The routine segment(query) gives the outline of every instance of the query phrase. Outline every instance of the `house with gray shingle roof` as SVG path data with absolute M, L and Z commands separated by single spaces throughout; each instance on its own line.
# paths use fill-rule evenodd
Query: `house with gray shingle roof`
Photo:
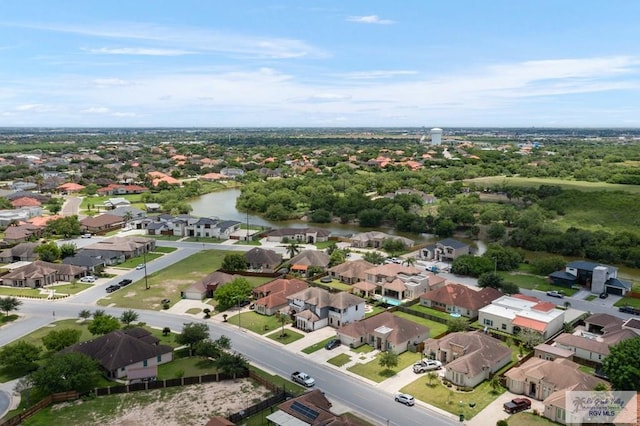
M 294 315 L 296 319 L 295 326 L 306 331 L 313 331 L 328 325 L 337 328 L 350 323 L 363 319 L 365 315 L 365 300 L 347 292 L 331 293 L 321 288 L 311 287 L 288 296 L 288 306 L 281 311 Z
M 480 331 L 460 332 L 451 333 L 439 339 L 430 339 L 425 342 L 424 354 L 429 358 L 438 360 L 446 366 L 445 378 L 458 386 L 474 387 L 486 380 L 511 361 L 512 350 L 502 342 Z
M 364 344 L 368 344 L 375 349 L 385 351 L 389 350 L 397 354 L 400 354 L 408 350 L 416 351 L 416 343 L 420 343 L 428 339 L 430 331 L 429 328 L 404 318 L 399 317 L 394 315 L 390 312 L 384 312 L 365 319 L 349 324 L 338 329 L 337 333 L 342 343 L 354 347 L 358 347 Z
M 255 247 L 244 254 L 244 256 L 250 269 L 265 272 L 273 272 L 282 262 L 282 255 L 279 254 L 272 250 Z
M 60 281 L 69 282 L 80 278 L 86 275 L 87 270 L 85 268 L 72 265 L 52 263 L 41 261 L 35 261 L 27 265 L 17 268 L 2 276 L 2 284 L 15 287 L 25 287 L 38 288 L 53 284 Z
M 149 372 L 147 377 L 157 376 L 157 366 L 169 362 L 173 359 L 173 348 L 166 345 L 158 345 L 156 340 L 149 338 L 150 333 L 143 329 L 138 330 L 134 329 L 117 330 L 92 340 L 76 344 L 63 350 L 63 353 L 75 352 L 84 354 L 98 362 L 109 378 L 120 379 L 127 377 L 132 372 L 142 369 L 156 369 L 156 374 Z
M 469 245 L 463 242 L 451 238 L 447 238 L 437 242 L 435 245 L 430 245 L 421 249 L 420 252 L 420 256 L 422 259 L 438 261 L 452 261 L 461 256 L 470 254 L 471 250 Z

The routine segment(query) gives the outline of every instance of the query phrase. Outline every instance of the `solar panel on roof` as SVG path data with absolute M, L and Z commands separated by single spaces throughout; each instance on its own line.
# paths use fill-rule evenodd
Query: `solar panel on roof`
M 292 409 L 297 412 L 303 416 L 312 420 L 314 420 L 318 417 L 320 413 L 304 405 L 297 401 L 294 401 L 291 406 Z

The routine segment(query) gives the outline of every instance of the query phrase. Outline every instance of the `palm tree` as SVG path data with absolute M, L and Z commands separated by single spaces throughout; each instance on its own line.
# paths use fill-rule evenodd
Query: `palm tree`
M 300 252 L 300 246 L 295 242 L 290 242 L 286 248 L 287 252 L 288 253 L 290 258 L 292 258 L 297 254 Z
M 411 267 L 409 266 L 414 266 L 416 262 L 416 258 L 412 256 L 405 258 L 404 262 L 406 266 Z
M 124 224 L 124 228 L 126 228 L 129 221 L 130 221 L 133 219 L 133 215 L 132 212 L 128 211 L 126 211 L 123 217 L 125 222 Z

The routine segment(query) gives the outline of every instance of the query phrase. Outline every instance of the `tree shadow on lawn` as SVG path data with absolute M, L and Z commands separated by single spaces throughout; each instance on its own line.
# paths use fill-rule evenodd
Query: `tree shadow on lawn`
M 216 362 L 213 360 L 204 358 L 199 360 L 195 363 L 195 366 L 201 369 L 208 369 L 213 368 L 216 366 Z
M 378 373 L 378 375 L 385 378 L 389 378 L 395 376 L 397 372 L 395 370 L 388 368 L 386 368 Z

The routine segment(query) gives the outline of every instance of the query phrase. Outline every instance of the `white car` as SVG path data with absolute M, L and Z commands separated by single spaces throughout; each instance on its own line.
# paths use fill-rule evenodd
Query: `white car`
M 80 277 L 80 282 L 87 283 L 93 283 L 96 281 L 96 277 L 95 276 L 87 275 L 89 276 L 85 276 L 81 278 Z
M 418 362 L 413 365 L 413 371 L 417 374 L 424 373 L 428 371 L 437 370 L 443 367 L 441 361 L 426 359 L 421 360 L 423 361 Z
M 395 401 L 404 404 L 408 406 L 412 406 L 415 404 L 415 400 L 413 396 L 409 394 L 402 393 L 395 395 Z
M 138 270 L 144 269 L 146 267 L 145 264 L 140 264 L 138 265 L 137 265 L 135 269 Z

